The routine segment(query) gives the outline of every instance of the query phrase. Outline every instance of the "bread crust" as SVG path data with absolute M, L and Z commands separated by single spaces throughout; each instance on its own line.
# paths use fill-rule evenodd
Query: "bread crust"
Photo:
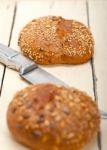
M 93 55 L 94 45 L 94 43 L 92 35 L 89 29 L 83 24 L 77 21 L 73 20 L 68 20 L 61 17 L 53 16 L 44 16 L 46 17 L 41 17 L 37 19 L 35 19 L 28 23 L 22 30 L 19 37 L 18 44 L 20 47 L 24 55 L 25 55 L 39 64 L 79 64 L 87 62 Z
M 51 84 L 39 84 L 37 85 L 32 85 L 18 92 L 14 97 L 12 101 L 9 106 L 7 114 L 7 120 L 8 126 L 11 132 L 17 141 L 29 147 L 34 150 L 78 150 L 85 146 L 96 134 L 99 129 L 100 119 L 99 111 L 95 102 L 85 93 L 73 88 L 68 89 L 64 87 Z

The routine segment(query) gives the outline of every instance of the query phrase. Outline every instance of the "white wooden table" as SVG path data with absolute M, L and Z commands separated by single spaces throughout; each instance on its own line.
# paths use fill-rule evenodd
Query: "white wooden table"
M 5 2 L 0 0 L 0 43 L 6 44 L 15 49 L 19 52 L 19 48 L 17 44 L 19 33 L 23 26 L 31 20 L 38 17 L 48 15 L 60 15 L 66 18 L 75 19 L 82 22 L 91 28 L 95 41 L 95 51 L 94 58 L 86 64 L 74 66 L 72 65 L 68 66 L 66 65 L 50 66 L 52 67 L 45 66 L 41 66 L 41 67 L 62 80 L 71 86 L 73 86 L 87 92 L 90 95 L 96 100 L 100 109 L 107 111 L 107 94 L 106 90 L 107 82 L 106 76 L 107 76 L 107 21 L 107 0 L 90 0 L 87 2 L 84 0 L 37 0 L 33 1 L 29 0 L 17 2 L 17 4 L 12 3 L 12 0 L 5 0 Z M 6 122 L 6 113 L 8 105 L 16 91 L 21 89 L 28 85 L 28 84 L 19 77 L 18 73 L 12 70 L 6 68 L 0 64 L 0 95 L 1 93 L 0 100 L 0 150 L 27 150 L 27 149 L 13 140 L 8 130 Z M 101 119 L 101 130 L 97 137 L 84 149 L 86 150 L 107 150 L 107 120 Z

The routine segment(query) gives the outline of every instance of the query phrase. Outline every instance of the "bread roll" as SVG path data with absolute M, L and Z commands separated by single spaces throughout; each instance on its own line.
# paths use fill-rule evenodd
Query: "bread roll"
M 7 114 L 7 120 L 8 126 L 15 139 L 19 142 L 29 147 L 33 150 L 79 150 L 87 144 L 95 136 L 99 129 L 100 121 L 100 117 L 98 109 L 96 103 L 85 93 L 73 88 L 67 88 L 51 84 L 39 84 L 37 85 L 32 85 L 18 92 L 14 97 L 12 101 L 9 106 Z
M 94 44 L 92 35 L 89 29 L 83 24 L 77 21 L 73 20 L 68 20 L 61 17 L 51 16 L 45 16 L 47 17 L 43 17 L 36 19 L 33 20 L 24 27 L 21 32 L 19 38 L 18 43 L 24 55 L 25 55 L 39 64 L 79 64 L 87 62 L 92 56 L 93 54 Z

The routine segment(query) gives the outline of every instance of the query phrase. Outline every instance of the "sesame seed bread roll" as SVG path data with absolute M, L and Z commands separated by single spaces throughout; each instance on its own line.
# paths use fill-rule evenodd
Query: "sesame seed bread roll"
M 88 28 L 83 24 L 77 21 L 72 20 L 68 20 L 61 17 L 51 16 L 45 16 L 47 17 L 43 17 L 33 20 L 24 27 L 21 32 L 19 37 L 18 44 L 20 47 L 24 55 L 35 61 L 36 63 L 41 64 L 79 64 L 87 62 L 92 56 L 93 54 L 94 44 L 92 35 Z
M 14 97 L 12 101 L 9 106 L 7 114 L 7 120 L 8 126 L 15 139 L 19 142 L 23 144 L 33 150 L 79 150 L 92 140 L 92 139 L 97 133 L 99 129 L 100 121 L 100 115 L 96 103 L 85 93 L 73 88 L 67 88 L 51 84 L 38 84 L 36 85 L 32 85 L 18 92 Z

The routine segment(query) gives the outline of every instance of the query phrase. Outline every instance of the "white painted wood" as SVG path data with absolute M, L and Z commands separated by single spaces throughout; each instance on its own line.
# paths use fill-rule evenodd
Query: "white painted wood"
M 107 108 L 105 104 L 107 103 L 107 94 L 106 90 L 107 80 L 107 47 L 107 1 L 101 0 L 102 1 L 98 0 L 100 1 L 93 1 L 89 3 L 89 8 L 90 20 L 90 24 L 91 28 L 93 31 L 94 36 L 95 40 L 95 52 L 94 59 L 95 69 L 97 80 L 97 89 L 99 105 L 101 108 L 107 111 Z
M 24 1 L 19 3 L 17 8 L 17 12 L 15 22 L 11 43 L 11 47 L 17 49 L 15 50 L 19 50 L 17 44 L 19 33 L 22 28 L 26 23 L 34 18 L 35 18 L 46 15 L 60 15 L 67 18 L 75 19 L 81 21 L 86 24 L 87 24 L 86 3 L 83 1 L 77 1 L 73 0 L 71 1 L 66 0 L 60 1 L 54 0 L 47 0 L 43 1 L 41 0 L 37 0 L 33 2 L 29 1 L 25 2 Z M 1 97 L 2 98 L 0 110 L 0 119 L 2 116 L 2 122 L 0 125 L 0 132 L 3 136 L 0 136 L 0 141 L 1 141 L 0 145 L 2 148 L 2 150 L 23 150 L 27 149 L 23 147 L 14 141 L 11 137 L 9 132 L 7 128 L 6 119 L 6 113 L 8 105 L 16 91 L 17 91 L 28 85 L 25 81 L 21 80 L 17 73 L 18 72 L 13 71 L 9 69 L 6 69 L 6 73 L 4 81 L 4 84 Z M 84 90 L 93 97 L 93 88 L 92 75 L 90 63 L 88 62 L 87 64 L 74 66 L 70 65 L 69 66 L 65 65 L 49 66 L 48 67 L 42 66 L 41 67 L 67 83 L 71 86 L 74 86 L 79 88 L 82 90 Z M 98 150 L 96 139 L 95 138 L 86 148 L 86 150 Z
M 10 4 L 9 6 L 10 3 L 9 2 L 4 4 L 3 6 L 1 0 L 0 2 L 0 43 L 4 43 L 4 44 L 8 45 L 9 38 L 10 34 L 10 32 L 12 21 L 13 15 L 14 7 L 12 4 L 10 8 Z M 1 83 L 3 72 L 3 67 L 4 69 L 3 65 L 0 64 L 0 85 Z
M 95 71 L 97 79 L 96 86 L 97 84 L 97 88 L 98 104 L 100 109 L 107 111 L 107 86 L 106 88 L 107 82 L 107 1 L 103 0 L 96 1 L 96 0 L 94 1 L 90 1 L 89 4 L 89 9 L 90 23 L 91 29 L 92 29 L 95 40 L 95 54 L 94 59 Z M 107 120 L 103 120 L 105 121 L 102 121 L 101 129 L 102 139 L 102 150 L 106 150 L 107 148 Z
M 2 43 L 8 45 L 10 35 L 11 27 L 13 19 L 14 9 L 14 5 L 11 5 L 11 8 L 10 6 L 10 2 L 8 1 L 4 3 L 0 1 L 0 43 Z M 5 144 L 3 145 L 6 145 L 5 141 L 3 137 L 2 135 L 6 135 L 5 134 L 4 132 L 1 132 L 2 129 L 6 127 L 2 124 L 4 122 L 1 120 L 4 120 L 2 114 L 3 110 L 4 112 L 5 106 L 5 101 L 3 101 L 3 100 L 0 96 L 0 121 L 1 119 L 0 124 L 1 129 L 0 131 L 0 138 L 1 136 L 0 140 L 0 146 L 2 142 Z M 1 82 L 3 73 L 3 69 L 4 69 L 3 65 L 0 64 L 0 84 L 1 86 Z M 4 143 L 3 141 L 4 140 Z M 2 147 L 1 148 L 2 150 Z
M 102 136 L 101 140 L 102 150 L 106 150 L 107 148 L 107 120 L 102 120 L 101 125 L 101 138 Z
M 0 86 L 1 84 L 3 73 L 3 67 L 4 66 L 0 65 Z

